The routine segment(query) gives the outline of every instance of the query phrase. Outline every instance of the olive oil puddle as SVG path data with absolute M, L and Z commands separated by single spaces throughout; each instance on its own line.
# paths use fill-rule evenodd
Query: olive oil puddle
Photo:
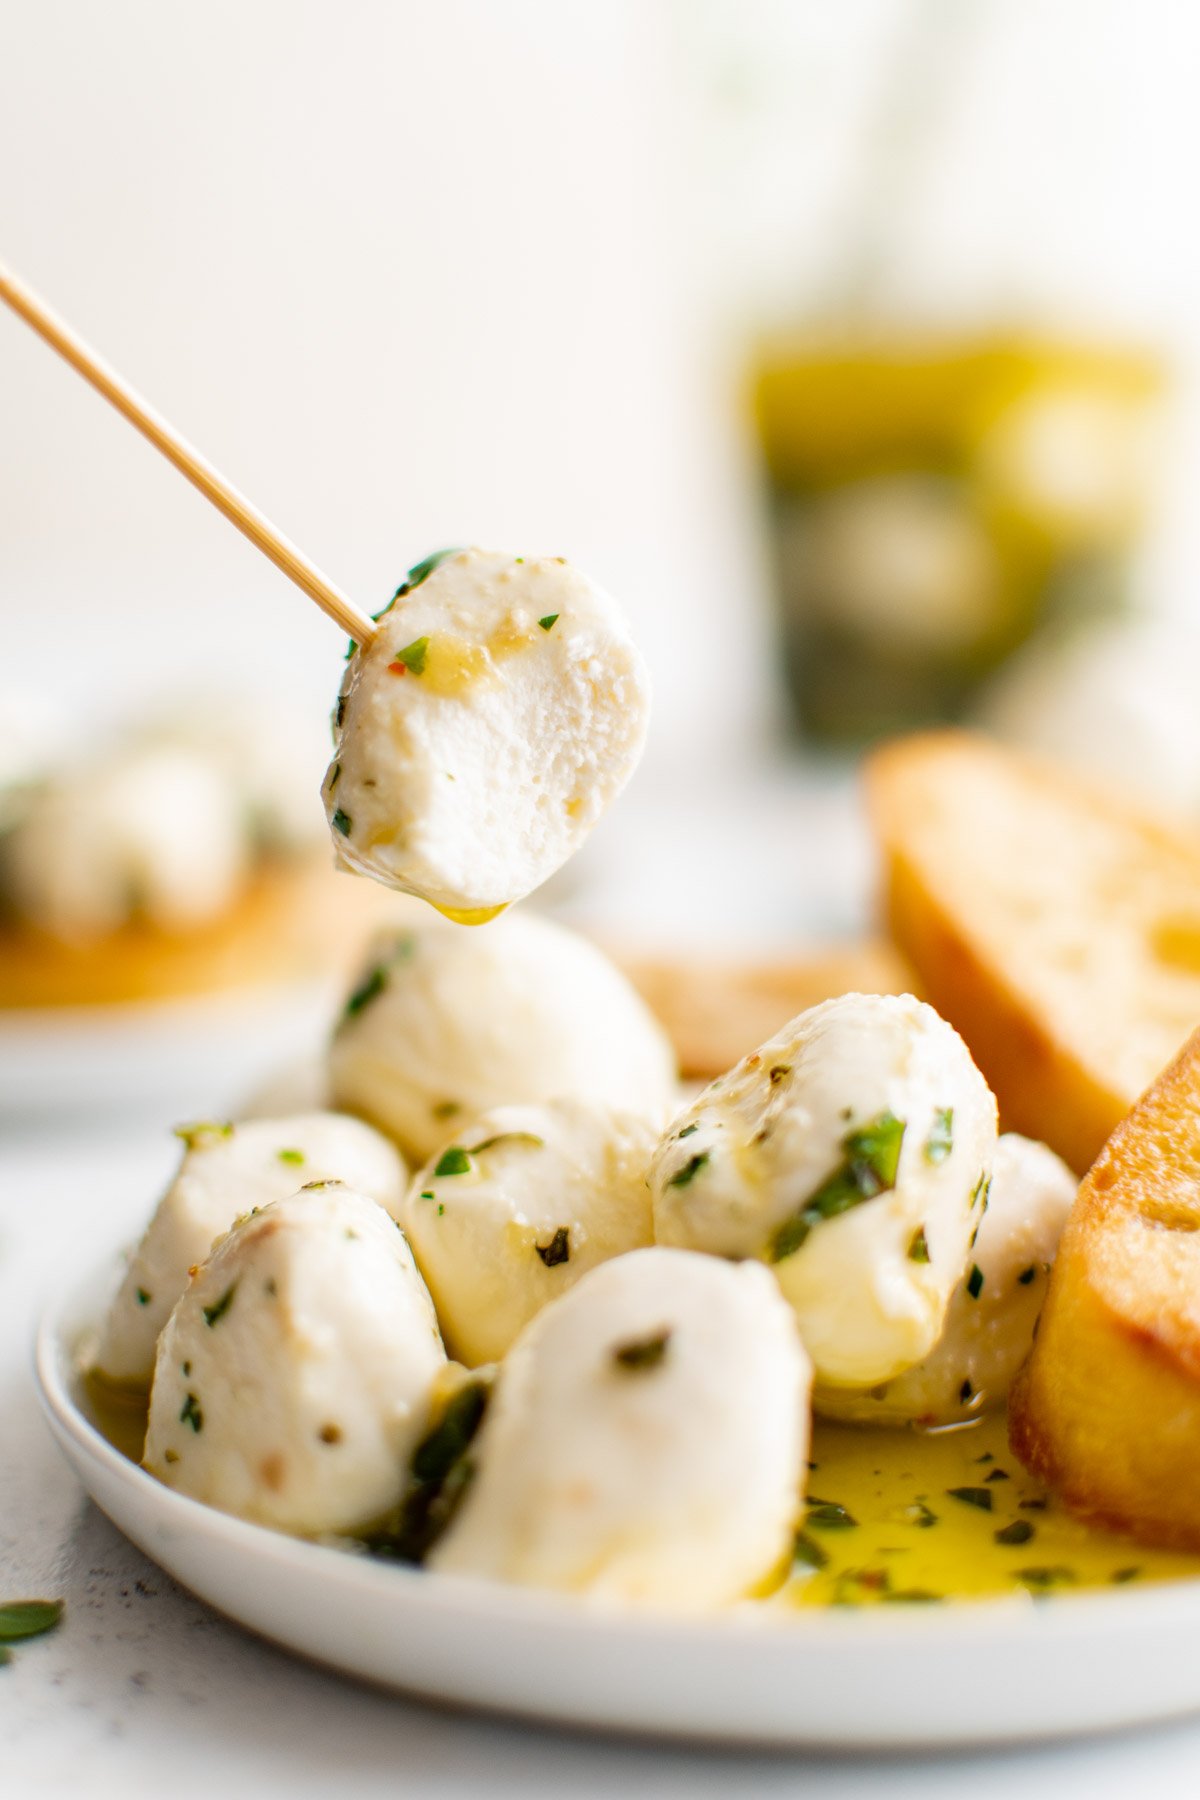
M 807 1607 L 930 1603 L 948 1599 L 1020 1594 L 1042 1596 L 1200 1575 L 1200 1556 L 1148 1549 L 1126 1538 L 1101 1532 L 1072 1517 L 1021 1465 L 1008 1449 L 1006 1418 L 1001 1412 L 940 1432 L 814 1423 L 806 1517 L 799 1536 L 795 1569 L 770 1604 Z
M 775 1608 L 928 1604 L 951 1599 L 1020 1594 L 1042 1596 L 1200 1576 L 1200 1557 L 1152 1549 L 1088 1527 L 1065 1512 L 1010 1454 L 1004 1416 L 994 1413 L 966 1426 L 932 1432 L 814 1423 L 807 1514 L 799 1534 L 796 1564 L 787 1581 L 763 1603 Z M 90 1374 L 83 1380 L 87 1411 L 108 1441 L 131 1461 L 140 1462 L 148 1413 L 145 1397 L 113 1388 Z

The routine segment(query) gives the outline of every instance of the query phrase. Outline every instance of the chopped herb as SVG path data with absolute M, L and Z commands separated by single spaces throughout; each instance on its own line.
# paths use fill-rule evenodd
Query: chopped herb
M 496 1134 L 469 1148 L 469 1155 L 477 1155 L 503 1143 L 514 1141 L 523 1142 L 538 1148 L 546 1147 L 544 1139 L 534 1133 L 522 1131 L 510 1131 Z
M 561 614 L 557 613 L 542 616 L 538 622 L 541 629 L 545 632 L 549 632 L 557 621 Z
M 1030 1541 L 1035 1536 L 1035 1527 L 1027 1520 L 1018 1519 L 1013 1521 L 1008 1525 L 995 1531 L 993 1535 L 996 1543 L 1003 1546 L 1011 1546 L 1022 1545 Z
M 1114 1571 L 1111 1577 L 1112 1584 L 1124 1584 L 1138 1578 L 1142 1572 L 1139 1567 L 1126 1567 Z
M 337 784 L 340 777 L 341 767 L 340 761 L 335 761 L 331 767 L 327 780 L 327 789 L 331 794 Z
M 282 1148 L 277 1153 L 278 1160 L 285 1164 L 295 1166 L 303 1165 L 306 1157 L 301 1150 L 293 1148 Z
M 782 1261 L 800 1249 L 815 1225 L 861 1204 L 894 1187 L 905 1124 L 886 1111 L 868 1123 L 847 1133 L 843 1140 L 844 1164 L 832 1173 L 800 1209 L 780 1226 L 768 1244 L 767 1257 L 772 1263 Z
M 689 1137 L 699 1130 L 699 1124 L 694 1122 L 682 1129 L 677 1135 L 677 1140 L 680 1141 Z
M 347 1019 L 355 1016 L 384 991 L 386 983 L 384 964 L 371 969 L 361 982 L 351 993 L 346 1002 L 343 1013 L 343 1018 Z
M 1022 1285 L 1030 1285 L 1035 1278 L 1037 1273 L 1036 1266 L 1032 1265 L 1020 1272 L 1018 1276 L 1018 1282 Z
M 333 828 L 341 834 L 348 837 L 352 829 L 352 822 L 349 815 L 340 807 L 335 810 L 332 821 Z
M 938 1516 L 923 1500 L 917 1500 L 901 1510 L 904 1522 L 920 1529 L 930 1529 L 938 1523 Z
M 306 1192 L 321 1191 L 329 1188 L 345 1186 L 340 1178 L 321 1178 L 303 1184 L 299 1192 Z
M 358 649 L 358 642 L 350 638 L 345 655 L 345 660 L 349 661 Z
M 983 1289 L 985 1277 L 983 1272 L 976 1262 L 972 1267 L 966 1283 L 967 1291 L 971 1297 L 977 1299 Z
M 991 1511 L 993 1506 L 993 1494 L 987 1487 L 977 1487 L 966 1486 L 946 1489 L 947 1494 L 965 1504 L 970 1505 L 984 1511 Z
M 693 1154 L 685 1164 L 672 1176 L 667 1184 L 670 1187 L 684 1187 L 690 1184 L 698 1173 L 710 1161 L 710 1152 L 704 1151 Z
M 802 1567 L 818 1570 L 826 1566 L 829 1561 L 829 1554 L 806 1532 L 800 1531 L 795 1535 L 793 1547 L 793 1556 L 795 1563 Z
M 940 1604 L 945 1597 L 931 1590 L 913 1588 L 901 1590 L 889 1590 L 882 1593 L 879 1599 L 886 1604 Z
M 424 1190 L 420 1192 L 419 1197 L 424 1200 L 433 1201 L 436 1199 L 436 1194 L 430 1190 Z
M 959 1389 L 959 1399 L 961 1403 L 965 1404 L 972 1399 L 974 1392 L 972 1385 L 969 1378 L 964 1378 Z
M 561 1225 L 555 1231 L 549 1243 L 544 1245 L 535 1244 L 536 1253 L 548 1269 L 570 1261 L 569 1228 Z
M 236 1281 L 210 1306 L 206 1306 L 202 1308 L 204 1318 L 207 1326 L 211 1328 L 222 1318 L 229 1309 L 233 1301 L 238 1285 Z
M 986 1212 L 991 1188 L 991 1177 L 985 1169 L 980 1174 L 971 1194 L 970 1205 L 972 1209 L 978 1204 L 983 1212 Z
M 1020 1501 L 1019 1505 L 1022 1510 L 1029 1510 L 1043 1512 L 1048 1509 L 1048 1501 L 1044 1496 Z
M 142 1306 L 146 1306 L 151 1302 L 152 1294 L 140 1286 L 136 1288 L 136 1295 L 137 1303 Z
M 989 1473 L 985 1480 L 989 1483 L 994 1483 L 1000 1481 L 1006 1481 L 1010 1479 L 1008 1472 L 1002 1468 L 997 1467 Z
M 768 1077 L 772 1086 L 779 1085 L 791 1072 L 792 1065 L 780 1063 L 772 1066 L 768 1071 Z
M 399 672 L 407 671 L 417 676 L 423 675 L 426 666 L 429 644 L 429 636 L 423 636 L 397 651 L 394 661 L 388 665 L 391 670 Z
M 438 1203 L 437 1208 L 437 1213 L 439 1217 L 444 1216 L 445 1210 L 444 1203 Z
M 454 1100 L 443 1100 L 432 1105 L 431 1113 L 434 1118 L 441 1119 L 447 1119 L 454 1116 L 461 1111 L 461 1104 Z
M 345 717 L 346 701 L 346 695 L 339 695 L 336 703 L 334 715 L 334 730 L 340 730 L 343 726 Z
M 647 1371 L 660 1365 L 664 1360 L 672 1333 L 668 1328 L 642 1339 L 630 1341 L 613 1349 L 612 1359 L 619 1368 L 629 1371 Z
M 1021 1569 L 1015 1572 L 1016 1578 L 1032 1589 L 1043 1591 L 1059 1583 L 1067 1584 L 1076 1582 L 1075 1572 L 1067 1566 L 1051 1566 Z
M 858 1522 L 846 1508 L 838 1503 L 817 1499 L 813 1497 L 809 1500 L 805 1524 L 823 1530 L 836 1530 L 857 1528 Z
M 27 1640 L 44 1634 L 56 1628 L 62 1618 L 64 1607 L 61 1601 L 30 1600 L 0 1604 L 0 1643 L 10 1643 Z
M 924 1157 L 932 1164 L 941 1164 L 950 1154 L 953 1147 L 953 1107 L 935 1109 L 931 1130 L 924 1146 Z
M 977 1465 L 981 1465 L 989 1463 L 995 1460 L 993 1452 L 988 1451 L 973 1459 Z
M 366 1541 L 371 1554 L 419 1565 L 451 1520 L 474 1475 L 474 1466 L 468 1453 L 484 1415 L 490 1394 L 486 1383 L 475 1380 L 459 1388 L 448 1401 L 437 1422 L 419 1443 L 410 1462 L 411 1484 L 399 1508 L 394 1529 L 376 1534 Z
M 472 1166 L 469 1153 L 460 1146 L 451 1146 L 444 1151 L 434 1169 L 434 1177 L 456 1176 L 469 1172 Z
M 175 1127 L 174 1135 L 182 1140 L 189 1151 L 199 1148 L 206 1148 L 233 1135 L 234 1127 L 231 1122 L 202 1121 Z
M 181 1423 L 190 1424 L 194 1433 L 199 1434 L 203 1425 L 203 1414 L 195 1395 L 189 1391 L 186 1396 L 184 1404 L 179 1417 Z
M 914 1234 L 910 1242 L 907 1254 L 908 1259 L 920 1264 L 929 1264 L 930 1258 L 925 1229 L 922 1225 Z
M 411 567 L 408 571 L 405 581 L 399 585 L 392 599 L 380 614 L 374 615 L 376 619 L 383 616 L 396 602 L 424 582 L 444 560 L 459 553 L 457 546 L 434 552 Z

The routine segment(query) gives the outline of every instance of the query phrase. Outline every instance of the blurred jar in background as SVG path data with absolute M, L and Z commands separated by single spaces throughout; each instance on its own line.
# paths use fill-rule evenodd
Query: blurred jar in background
M 1134 346 L 994 331 L 958 338 L 875 326 L 772 338 L 761 348 L 754 379 L 755 417 L 768 489 L 783 664 L 798 724 L 810 739 L 850 743 L 961 715 L 981 685 L 1014 651 L 1044 633 L 1119 615 L 1129 605 L 1129 566 L 1145 525 L 1152 488 L 1155 427 L 1166 375 L 1155 353 Z

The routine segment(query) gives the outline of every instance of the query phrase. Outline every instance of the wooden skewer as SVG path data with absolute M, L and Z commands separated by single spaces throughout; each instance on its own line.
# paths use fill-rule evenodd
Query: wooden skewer
M 153 444 L 241 532 L 358 643 L 368 643 L 374 635 L 377 626 L 294 545 L 50 308 L 0 261 L 0 297 Z

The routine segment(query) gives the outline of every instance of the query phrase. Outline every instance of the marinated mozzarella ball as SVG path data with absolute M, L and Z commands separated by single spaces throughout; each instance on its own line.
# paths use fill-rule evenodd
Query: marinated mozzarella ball
M 402 1222 L 432 1296 L 450 1354 L 469 1366 L 500 1360 L 529 1319 L 597 1264 L 654 1241 L 646 1170 L 657 1141 L 657 1129 L 642 1117 L 575 1100 L 559 1100 L 540 1106 L 504 1106 L 485 1114 L 424 1166 L 409 1188 Z
M 677 1102 L 674 1055 L 664 1033 L 625 977 L 591 944 L 559 926 L 525 913 L 505 917 L 484 931 L 468 932 L 434 921 L 420 929 L 388 934 L 377 940 L 343 1011 L 330 1051 L 331 1099 L 386 1130 L 413 1161 L 422 1162 L 474 1116 L 497 1105 L 578 1096 L 664 1122 Z
M 251 857 L 237 794 L 221 770 L 205 755 L 181 746 L 151 745 L 121 752 L 47 786 L 32 798 L 10 835 L 5 849 L 6 883 L 17 911 L 55 936 L 82 944 L 106 936 L 135 916 L 166 932 L 192 929 L 228 910 L 243 889 Z
M 930 1007 L 910 997 L 849 995 L 813 1007 L 706 1089 L 672 1125 L 650 1168 L 657 1241 L 726 1256 L 764 1258 L 792 1306 L 819 1383 L 867 1387 L 892 1378 L 927 1355 L 939 1337 L 951 1295 L 965 1269 L 970 1240 L 981 1215 L 996 1142 L 996 1103 L 961 1039 Z
M 473 549 L 444 553 L 411 570 L 369 644 L 352 654 L 335 714 L 335 754 L 322 788 L 336 850 L 345 866 L 424 899 L 455 916 L 489 914 L 536 889 L 571 856 L 627 781 L 639 759 L 647 729 L 650 699 L 648 675 L 617 604 L 561 557 L 529 560 Z
M 965 1419 L 1003 1404 L 1013 1380 L 1031 1346 L 1049 1272 L 1077 1187 L 1076 1177 L 1049 1147 L 1014 1134 L 1004 1134 L 998 1140 L 989 1195 L 965 1276 L 953 1295 L 939 1342 L 923 1361 L 885 1385 L 863 1391 L 826 1390 L 818 1396 L 818 1409 L 830 1417 L 866 1423 L 938 1425 Z
M 153 1373 L 156 1341 L 195 1266 L 205 1261 L 214 1243 L 240 1216 L 291 1194 L 313 1180 L 339 1179 L 371 1197 L 399 1219 L 407 1170 L 391 1142 L 359 1120 L 323 1111 L 280 1118 L 263 1118 L 236 1124 L 209 1122 L 179 1128 L 186 1148 L 178 1173 L 160 1203 L 129 1264 L 108 1318 L 96 1353 L 95 1369 L 104 1379 L 121 1386 L 148 1387 Z
M 492 1400 L 470 1454 L 476 1471 L 459 1509 L 428 1560 L 435 1569 L 643 1605 L 698 1611 L 738 1600 L 771 1577 L 789 1550 L 802 1492 L 807 1450 L 810 1367 L 788 1310 L 765 1269 L 653 1247 L 633 1252 L 596 1268 L 531 1321 L 501 1366 Z
M 400 1499 L 406 1464 L 427 1423 L 433 1386 L 446 1363 L 432 1307 L 401 1230 L 376 1202 L 337 1183 L 322 1183 L 240 1220 L 195 1276 L 173 1311 L 159 1342 L 143 1465 L 168 1486 L 230 1513 L 295 1534 L 348 1533 L 368 1527 Z

